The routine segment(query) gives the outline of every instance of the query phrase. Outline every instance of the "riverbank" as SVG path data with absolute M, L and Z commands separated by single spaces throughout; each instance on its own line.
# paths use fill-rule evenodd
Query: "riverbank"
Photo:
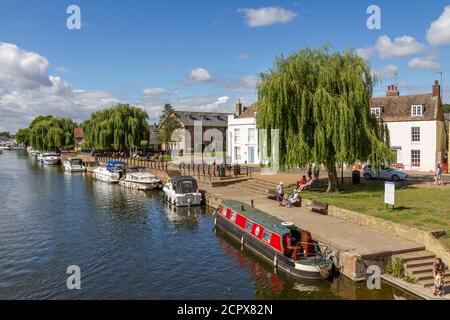
M 249 204 L 253 203 L 256 208 L 286 221 L 290 221 L 312 233 L 314 238 L 329 249 L 334 251 L 338 259 L 342 274 L 355 281 L 364 281 L 368 275 L 366 271 L 368 266 L 375 265 L 379 266 L 383 269 L 389 259 L 394 255 L 398 255 L 417 252 L 422 252 L 426 249 L 423 245 L 398 237 L 375 231 L 367 227 L 348 222 L 339 218 L 315 214 L 306 208 L 293 208 L 279 207 L 277 202 L 268 199 L 262 194 L 238 184 L 224 187 L 212 188 L 205 186 L 208 204 L 213 207 L 217 207 L 218 203 L 223 199 L 229 199 L 243 202 Z M 422 297 L 434 298 L 428 289 L 422 288 L 424 290 L 416 290 L 415 295 L 419 292 Z M 411 286 L 404 283 L 404 289 L 411 291 Z M 396 281 L 395 285 L 399 285 L 400 281 Z

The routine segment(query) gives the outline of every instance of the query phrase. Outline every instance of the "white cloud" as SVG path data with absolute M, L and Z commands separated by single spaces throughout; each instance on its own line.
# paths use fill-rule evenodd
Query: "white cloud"
M 142 93 L 147 96 L 160 96 L 165 94 L 166 92 L 166 90 L 162 88 L 146 88 L 142 90 Z
M 408 64 L 409 68 L 415 69 L 432 70 L 439 70 L 443 67 L 441 65 L 435 61 L 435 57 L 433 56 L 429 56 L 427 57 L 422 57 L 424 58 L 417 57 L 411 60 Z
M 379 37 L 374 47 L 378 54 L 380 58 L 396 58 L 403 57 L 411 55 L 416 54 L 424 50 L 424 45 L 415 40 L 413 37 L 408 36 L 404 36 L 396 38 L 392 41 L 390 37 L 385 35 Z
M 49 64 L 46 58 L 36 53 L 19 49 L 15 44 L 0 43 L 0 84 L 3 88 L 0 92 L 0 126 L 13 132 L 20 128 L 28 126 L 30 121 L 38 115 L 47 114 L 71 118 L 78 122 L 87 119 L 91 113 L 101 108 L 113 105 L 119 101 L 113 95 L 105 91 L 85 90 L 77 90 L 59 77 L 48 75 Z
M 244 14 L 246 19 L 246 23 L 251 27 L 258 27 L 271 25 L 279 23 L 288 23 L 292 21 L 297 15 L 297 14 L 291 11 L 278 7 L 265 7 L 260 9 L 247 8 L 239 9 L 238 12 Z
M 42 86 L 50 86 L 51 84 L 48 75 L 49 62 L 45 58 L 33 52 L 29 52 L 19 49 L 15 44 L 4 43 L 0 42 L 0 86 L 6 87 L 7 89 L 11 87 L 22 88 L 36 88 Z
M 373 54 L 373 48 L 358 48 L 360 49 L 356 49 L 356 53 L 362 58 L 365 60 L 369 60 L 370 58 Z
M 450 6 L 446 6 L 442 15 L 438 19 L 431 23 L 431 25 L 427 32 L 427 39 L 430 44 L 434 46 L 450 44 Z
M 392 79 L 396 77 L 398 73 L 398 67 L 395 65 L 389 65 L 383 68 L 373 70 L 373 74 L 379 79 Z
M 194 82 L 204 83 L 212 81 L 213 79 L 209 72 L 206 69 L 202 68 L 196 68 L 191 71 L 189 76 L 188 79 L 189 81 Z

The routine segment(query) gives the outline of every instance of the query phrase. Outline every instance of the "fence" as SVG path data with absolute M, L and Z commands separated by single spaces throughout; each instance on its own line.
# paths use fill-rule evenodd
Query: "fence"
M 209 165 L 203 164 L 185 163 L 181 163 L 178 165 L 180 174 L 193 176 L 203 181 L 223 180 L 234 178 L 243 178 L 245 177 L 252 178 L 252 174 L 254 173 L 254 168 L 249 166 L 233 166 Z
M 142 167 L 147 168 L 168 171 L 168 162 L 164 160 L 157 161 L 153 161 L 144 159 L 136 158 L 131 158 L 111 157 L 97 157 L 95 161 L 105 163 L 111 161 L 118 161 L 127 163 L 129 167 L 130 166 Z

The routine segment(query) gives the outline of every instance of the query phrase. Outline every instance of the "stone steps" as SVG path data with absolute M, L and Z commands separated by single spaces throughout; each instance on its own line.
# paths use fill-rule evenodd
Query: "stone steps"
M 406 273 L 416 278 L 419 284 L 425 288 L 430 288 L 434 287 L 433 266 L 434 261 L 436 256 L 432 253 L 425 250 L 419 251 L 400 254 L 393 255 L 393 258 L 399 258 L 403 259 L 404 264 Z M 450 279 L 446 280 L 446 285 L 450 285 Z
M 393 258 L 400 258 L 402 259 L 404 263 L 415 262 L 416 262 L 433 259 L 436 257 L 433 253 L 423 250 L 419 251 L 416 251 L 407 253 L 397 254 L 393 255 Z

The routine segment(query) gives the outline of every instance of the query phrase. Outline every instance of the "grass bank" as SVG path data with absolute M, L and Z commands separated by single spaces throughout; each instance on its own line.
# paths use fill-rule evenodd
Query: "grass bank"
M 418 188 L 414 187 L 398 188 L 396 195 L 396 208 L 387 210 L 384 204 L 384 187 L 372 185 L 348 185 L 346 186 L 341 186 L 341 192 L 337 194 L 324 194 L 321 190 L 305 192 L 303 196 L 307 199 L 326 202 L 334 206 L 373 216 L 379 218 L 414 227 L 427 231 L 432 231 L 443 230 L 448 234 L 440 239 L 449 249 L 450 247 L 450 188 Z

